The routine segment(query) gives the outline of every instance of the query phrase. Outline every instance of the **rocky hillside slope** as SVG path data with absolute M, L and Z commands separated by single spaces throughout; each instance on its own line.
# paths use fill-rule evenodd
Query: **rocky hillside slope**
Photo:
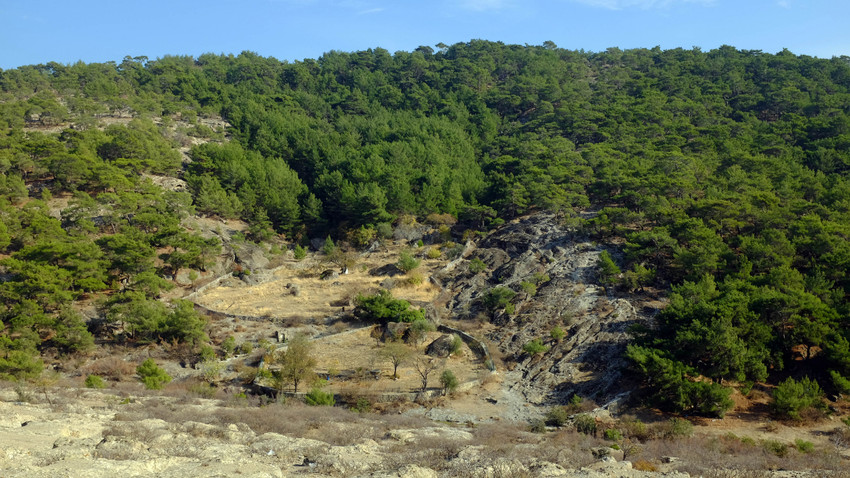
M 625 364 L 621 354 L 629 338 L 627 330 L 631 324 L 649 320 L 642 304 L 616 297 L 598 284 L 596 262 L 603 248 L 580 237 L 562 225 L 554 214 L 538 214 L 519 219 L 489 234 L 478 242 L 476 247 L 467 247 L 463 259 L 451 264 L 433 278 L 444 287 L 444 307 L 437 310 L 444 317 L 455 319 L 463 326 L 473 329 L 485 324 L 481 329 L 505 357 L 508 370 L 504 381 L 514 390 L 520 392 L 531 404 L 564 402 L 574 394 L 593 399 L 602 404 L 607 403 L 630 389 L 623 376 Z M 487 307 L 487 296 L 500 288 L 508 288 L 515 294 L 507 307 Z M 539 353 L 528 353 L 523 347 L 538 338 L 546 350 Z M 566 332 L 561 339 L 559 335 L 555 328 Z M 475 266 L 483 262 L 487 267 Z

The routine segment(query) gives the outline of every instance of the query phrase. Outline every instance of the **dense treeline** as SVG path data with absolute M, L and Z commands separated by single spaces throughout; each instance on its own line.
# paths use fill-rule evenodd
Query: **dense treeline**
M 11 257 L 3 263 L 11 279 L 3 284 L 5 336 L 14 337 L 16 310 L 31 300 L 58 322 L 66 302 L 40 304 L 39 293 L 14 292 L 39 266 L 70 276 L 61 292 L 40 284 L 45 295 L 72 298 L 112 286 L 109 281 L 158 277 L 144 257 L 124 265 L 121 241 L 137 241 L 149 250 L 171 242 L 179 212 L 191 207 L 204 214 L 246 218 L 260 239 L 273 229 L 295 239 L 313 233 L 385 226 L 402 214 L 450 213 L 482 226 L 537 209 L 561 210 L 567 219 L 590 205 L 602 209 L 584 228 L 601 239 L 625 238 L 622 279 L 627 288 L 672 287 L 671 304 L 628 352 L 663 405 L 715 414 L 727 405 L 723 381 L 761 381 L 782 370 L 811 374 L 828 387 L 840 387 L 841 377 L 850 377 L 850 334 L 848 324 L 850 201 L 850 60 L 844 57 L 828 60 L 723 47 L 712 51 L 643 49 L 592 53 L 563 50 L 550 43 L 537 47 L 474 41 L 392 54 L 382 48 L 352 53 L 330 52 L 316 60 L 288 63 L 251 54 L 126 59 L 119 64 L 36 65 L 0 72 L 0 188 L 5 196 L 0 244 Z M 121 111 L 148 118 L 190 118 L 221 114 L 232 126 L 230 143 L 195 146 L 185 169 L 149 119 L 98 131 L 95 116 Z M 49 218 L 31 185 L 52 179 L 51 188 L 75 192 L 75 215 L 62 222 Z M 137 173 L 182 174 L 192 188 L 192 201 L 151 192 Z M 66 236 L 98 236 L 86 252 L 91 271 L 75 267 L 63 252 L 38 250 L 38 239 L 78 244 Z M 77 125 L 57 137 L 24 131 L 25 127 L 69 124 Z M 203 243 L 186 252 L 175 248 L 172 269 L 181 267 L 181 254 L 201 259 Z M 107 218 L 97 227 L 86 222 L 94 215 Z

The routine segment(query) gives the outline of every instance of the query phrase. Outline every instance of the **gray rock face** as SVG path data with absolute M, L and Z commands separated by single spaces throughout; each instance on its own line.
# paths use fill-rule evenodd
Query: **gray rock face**
M 444 358 L 448 357 L 452 351 L 453 336 L 449 334 L 444 334 L 429 344 L 426 349 L 426 354 L 430 356 Z
M 569 398 L 573 393 L 604 403 L 621 393 L 625 364 L 622 354 L 630 337 L 626 331 L 631 324 L 647 320 L 627 300 L 609 295 L 596 281 L 596 263 L 602 248 L 576 236 L 574 232 L 562 227 L 553 214 L 538 214 L 517 220 L 494 231 L 479 242 L 478 247 L 464 255 L 468 258 L 478 258 L 488 266 L 484 272 L 470 273 L 467 259 L 436 275 L 435 281 L 454 294 L 445 309 L 439 312 L 442 316 L 457 319 L 484 319 L 500 326 L 486 338 L 496 343 L 512 369 L 504 375 L 506 383 L 534 404 L 557 403 Z M 511 301 L 515 310 L 510 314 L 503 309 L 492 311 L 483 306 L 482 298 L 496 286 L 510 288 L 516 295 Z M 541 339 L 550 349 L 545 353 L 533 356 L 522 352 L 523 345 L 534 339 Z M 550 332 L 556 325 L 568 333 L 559 343 L 551 339 Z M 523 283 L 534 283 L 537 291 L 530 291 Z

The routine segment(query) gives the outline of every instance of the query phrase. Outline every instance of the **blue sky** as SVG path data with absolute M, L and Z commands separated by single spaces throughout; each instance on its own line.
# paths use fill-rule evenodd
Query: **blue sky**
M 850 15 L 850 0 L 432 0 L 426 3 L 404 0 L 130 0 L 0 0 L 0 68 L 8 69 L 27 64 L 121 61 L 125 56 L 146 56 L 153 59 L 167 55 L 199 55 L 203 53 L 239 53 L 246 50 L 288 61 L 316 57 L 329 50 L 355 51 L 379 46 L 391 52 L 479 39 L 537 45 L 549 40 L 563 48 L 600 51 L 610 47 L 628 48 L 645 47 L 712 49 L 724 44 L 773 53 L 787 47 L 791 52 L 826 58 L 850 54 L 850 29 L 845 26 Z

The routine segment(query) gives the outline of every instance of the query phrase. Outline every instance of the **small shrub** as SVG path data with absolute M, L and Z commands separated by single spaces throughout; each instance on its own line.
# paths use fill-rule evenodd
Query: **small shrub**
M 648 428 L 645 423 L 635 417 L 634 419 L 623 420 L 619 423 L 620 429 L 624 432 L 627 437 L 641 441 L 645 441 L 650 438 L 650 434 Z
M 233 336 L 229 336 L 221 343 L 221 347 L 225 354 L 225 357 L 229 357 L 232 356 L 236 349 L 236 345 L 235 340 Z
M 580 414 L 575 417 L 573 424 L 577 432 L 592 436 L 596 434 L 597 428 L 596 420 L 593 416 L 586 414 Z
M 529 296 L 533 296 L 537 294 L 537 289 L 536 285 L 530 282 L 524 281 L 523 280 L 520 284 L 520 288 Z
M 555 406 L 548 411 L 545 416 L 545 424 L 552 426 L 561 427 L 565 425 L 569 419 L 570 414 L 567 407 L 561 406 Z
M 604 437 L 606 440 L 613 441 L 620 441 L 622 438 L 622 434 L 620 430 L 616 429 L 606 429 L 604 432 Z
M 351 407 L 351 410 L 360 413 L 366 413 L 372 411 L 372 403 L 368 398 L 362 397 L 358 398 L 355 405 Z
M 850 395 L 850 380 L 844 377 L 836 371 L 830 371 L 830 375 L 834 386 L 837 391 L 841 394 Z
M 147 389 L 156 390 L 162 389 L 163 385 L 170 382 L 172 380 L 171 376 L 166 373 L 166 371 L 159 367 L 150 357 L 137 367 L 136 371 L 142 381 Z
M 505 308 L 515 296 L 517 294 L 510 289 L 501 286 L 490 289 L 485 295 L 483 299 L 483 305 L 492 311 L 502 308 Z
M 239 353 L 242 354 L 250 354 L 253 350 L 253 344 L 250 342 L 243 342 L 238 348 Z
M 471 259 L 469 263 L 469 269 L 471 273 L 476 274 L 483 272 L 487 268 L 486 264 L 480 258 L 474 257 L 476 258 Z
M 214 348 L 209 345 L 203 345 L 200 349 L 199 353 L 199 357 L 202 362 L 209 361 L 217 359 L 217 355 Z
M 189 392 L 199 397 L 204 398 L 211 399 L 215 397 L 216 391 L 215 387 L 208 383 L 196 383 L 189 386 L 188 389 Z
M 461 353 L 463 345 L 463 341 L 458 335 L 454 334 L 452 337 L 452 341 L 450 345 L 450 355 L 458 355 Z
M 530 355 L 536 355 L 545 353 L 549 350 L 549 346 L 543 344 L 541 339 L 538 338 L 528 342 L 523 347 L 524 352 Z
M 551 338 L 557 342 L 559 342 L 565 337 L 566 333 L 561 327 L 557 326 L 556 326 L 551 330 L 550 334 Z
M 795 447 L 799 452 L 804 453 L 811 453 L 814 449 L 814 444 L 811 442 L 803 440 L 799 438 L 795 440 Z
M 776 440 L 765 440 L 761 443 L 764 450 L 781 458 L 787 455 L 788 447 L 787 445 L 783 443 Z
M 538 419 L 532 419 L 529 423 L 531 433 L 546 433 L 546 424 L 544 420 Z
M 773 411 L 780 416 L 798 420 L 802 419 L 801 413 L 805 410 L 823 410 L 825 407 L 823 400 L 824 393 L 817 382 L 806 377 L 798 381 L 790 377 L 779 384 L 774 391 L 772 405 Z
M 686 419 L 674 417 L 670 419 L 662 429 L 662 433 L 664 437 L 670 439 L 688 437 L 692 436 L 694 427 L 692 423 Z
M 440 377 L 440 382 L 443 389 L 443 394 L 452 394 L 458 388 L 459 382 L 457 378 L 454 373 L 450 370 L 446 369 L 442 373 Z
M 405 273 L 408 273 L 419 267 L 421 261 L 413 256 L 409 251 L 402 251 L 400 254 L 399 259 L 396 265 L 399 269 Z
M 86 377 L 85 382 L 85 386 L 88 388 L 98 389 L 102 389 L 106 387 L 104 380 L 100 376 L 91 374 Z
M 330 392 L 323 392 L 320 388 L 316 387 L 306 394 L 305 399 L 305 403 L 312 406 L 333 406 L 335 403 L 334 395 Z
M 432 247 L 427 250 L 426 255 L 427 258 L 432 260 L 440 258 L 441 254 L 441 252 L 439 248 L 435 247 Z
M 293 255 L 294 259 L 299 261 L 304 259 L 306 256 L 307 252 L 306 248 L 300 245 L 296 245 L 294 249 L 293 250 Z

